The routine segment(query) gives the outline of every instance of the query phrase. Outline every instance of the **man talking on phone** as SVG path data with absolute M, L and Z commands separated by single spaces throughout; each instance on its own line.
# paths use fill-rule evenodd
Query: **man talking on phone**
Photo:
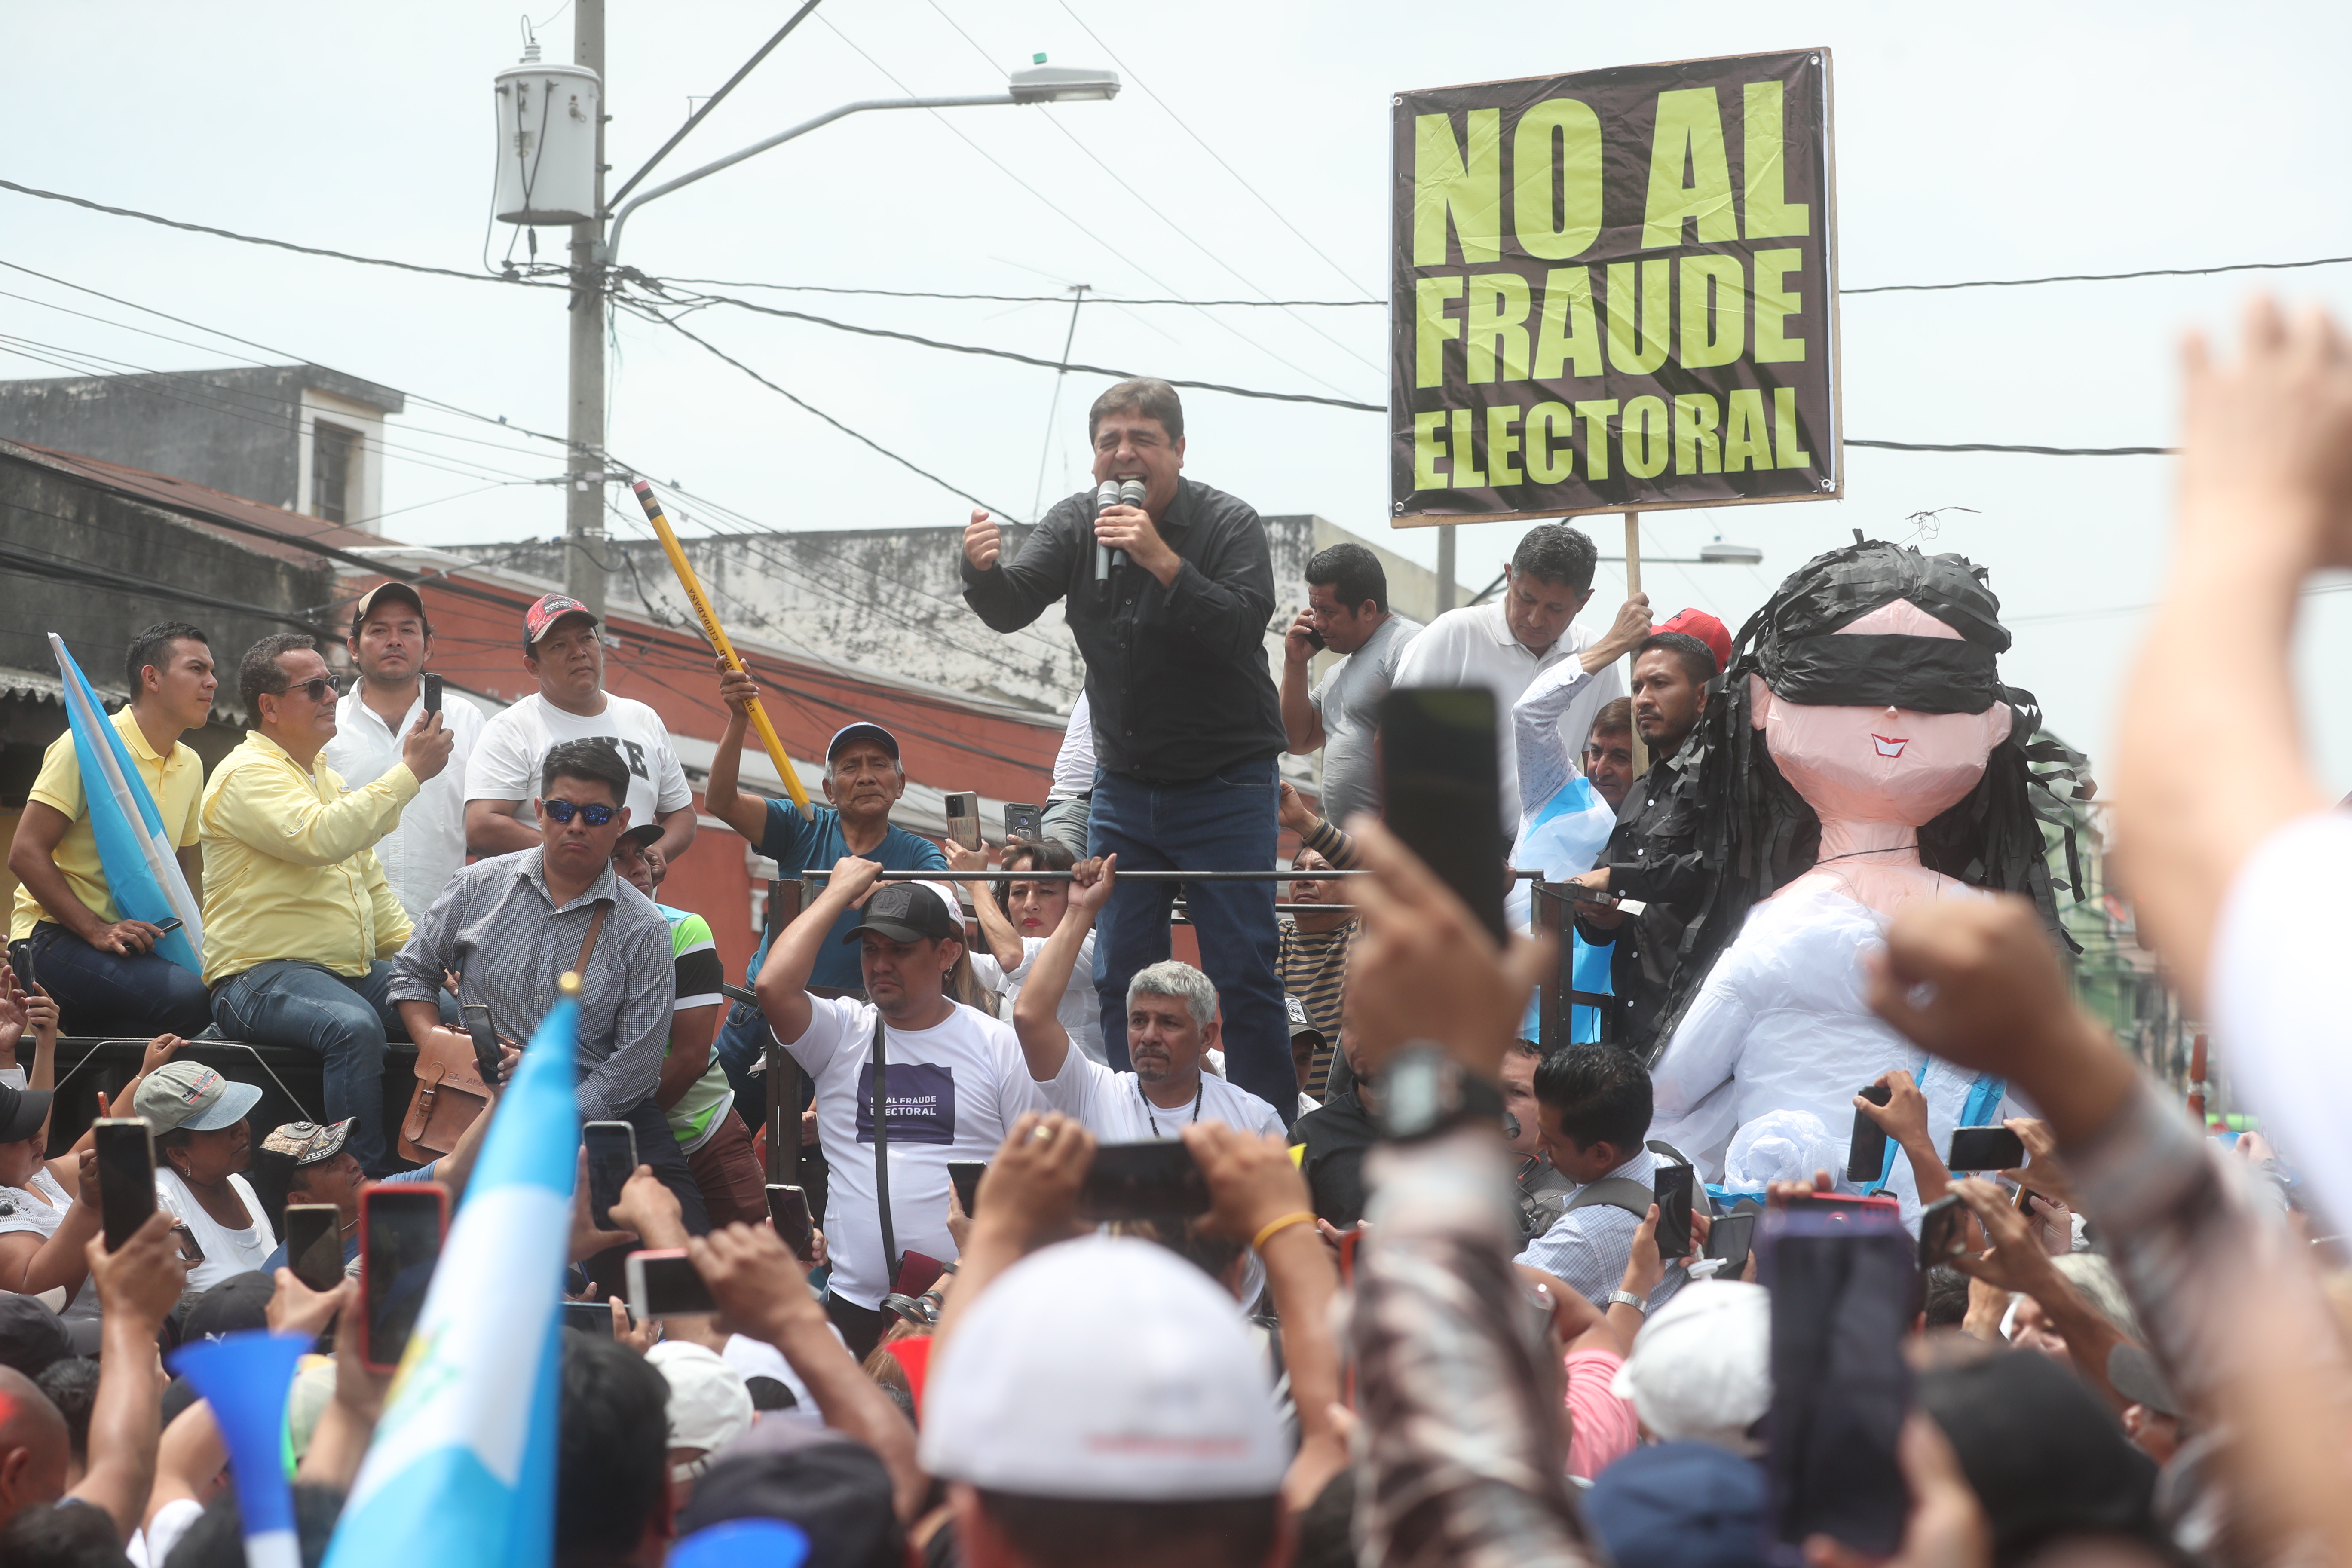
M 1096 400 L 1087 416 L 1097 486 L 1139 482 L 1140 505 L 1087 490 L 1056 502 L 1010 561 L 996 521 L 975 510 L 962 539 L 965 599 L 992 628 L 1009 633 L 1028 626 L 1058 599 L 1085 661 L 1098 770 L 1088 818 L 1090 854 L 1117 855 L 1129 869 L 1266 869 L 1276 863 L 1276 760 L 1287 742 L 1263 639 L 1276 605 L 1265 529 L 1248 503 L 1182 477 L 1185 446 L 1181 399 L 1166 381 L 1138 379 L 1118 383 Z M 1231 1079 L 1289 1116 L 1297 1100 L 1283 990 L 1275 968 L 1276 936 L 1272 881 L 1188 883 L 1187 899 L 1206 971 L 1222 998 Z M 1134 973 L 1169 957 L 1171 883 L 1129 882 L 1102 913 L 1094 973 L 1108 1058 L 1114 1069 L 1129 1067 L 1126 996 Z

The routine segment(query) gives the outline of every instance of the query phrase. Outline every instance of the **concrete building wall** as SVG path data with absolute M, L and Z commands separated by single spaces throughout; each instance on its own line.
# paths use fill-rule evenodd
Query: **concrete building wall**
M 1083 686 L 1084 668 L 1057 606 L 1020 633 L 1002 637 L 983 626 L 961 598 L 960 529 L 950 527 L 686 537 L 682 544 L 724 625 L 821 661 L 919 679 L 1038 711 L 1066 714 Z M 1303 569 L 1314 552 L 1342 541 L 1368 544 L 1383 559 L 1393 608 L 1425 622 L 1435 605 L 1435 574 L 1318 516 L 1297 514 L 1265 518 L 1276 603 L 1265 637 L 1270 672 L 1280 680 L 1282 635 L 1306 600 Z M 645 610 L 669 625 L 691 627 L 695 619 L 657 542 L 615 540 L 606 602 L 616 609 Z M 520 553 L 508 544 L 457 548 L 450 552 L 500 563 L 517 572 L 561 581 L 563 546 L 552 542 Z M 1013 555 L 1027 531 L 1015 529 L 1007 547 Z M 1328 653 L 1318 659 L 1318 674 L 1333 660 Z
M 305 515 L 323 516 L 310 486 L 316 420 L 322 416 L 362 437 L 342 521 L 366 528 L 382 510 L 382 450 L 385 416 L 403 411 L 402 393 L 318 366 L 291 365 L 116 376 L 0 381 L 0 437 L 174 477 Z

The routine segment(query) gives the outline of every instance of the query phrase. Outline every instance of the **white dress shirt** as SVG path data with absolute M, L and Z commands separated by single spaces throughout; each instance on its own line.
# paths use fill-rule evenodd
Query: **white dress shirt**
M 1507 839 L 1515 837 L 1522 825 L 1512 708 L 1538 673 L 1590 647 L 1597 635 L 1575 622 L 1540 658 L 1511 634 L 1501 602 L 1454 609 L 1436 617 L 1412 640 L 1395 671 L 1392 688 L 1483 686 L 1495 692 L 1497 714 L 1501 825 Z M 1559 731 L 1570 756 L 1580 756 L 1593 720 L 1602 705 L 1624 694 L 1622 676 L 1614 664 L 1593 676 L 1559 719 Z
M 468 763 L 486 721 L 479 710 L 461 696 L 445 690 L 442 722 L 456 739 L 449 762 L 403 810 L 398 825 L 373 847 L 390 887 L 413 922 L 419 920 L 466 862 L 465 786 Z M 403 761 L 404 738 L 423 716 L 422 692 L 395 730 L 365 703 L 357 685 L 336 703 L 337 732 L 322 751 L 326 763 L 341 777 L 347 793 L 366 787 Z

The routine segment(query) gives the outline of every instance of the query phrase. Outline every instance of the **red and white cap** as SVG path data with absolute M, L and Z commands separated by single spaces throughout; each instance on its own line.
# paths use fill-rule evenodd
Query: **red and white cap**
M 1045 1247 L 1006 1271 L 971 1305 L 957 1333 L 934 1358 L 927 1384 L 919 1458 L 928 1471 L 986 1489 L 1044 1497 L 1110 1501 L 1172 1501 L 1272 1495 L 1280 1488 L 1288 1459 L 1264 1361 L 1233 1300 L 1197 1268 L 1150 1241 L 1096 1236 Z
M 525 618 L 526 647 L 534 647 L 564 616 L 574 615 L 584 616 L 592 626 L 601 624 L 599 618 L 578 600 L 559 593 L 551 593 L 541 597 L 527 611 Z

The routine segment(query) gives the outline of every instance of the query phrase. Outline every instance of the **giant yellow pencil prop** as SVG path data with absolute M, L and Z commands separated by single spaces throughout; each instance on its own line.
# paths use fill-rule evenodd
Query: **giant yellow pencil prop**
M 681 585 L 697 614 L 708 639 L 733 669 L 744 670 L 741 659 L 735 652 L 647 481 L 639 479 L 632 485 Z M 799 777 L 761 702 L 755 698 L 750 704 L 749 716 L 771 760 L 803 819 L 813 819 L 813 807 Z

